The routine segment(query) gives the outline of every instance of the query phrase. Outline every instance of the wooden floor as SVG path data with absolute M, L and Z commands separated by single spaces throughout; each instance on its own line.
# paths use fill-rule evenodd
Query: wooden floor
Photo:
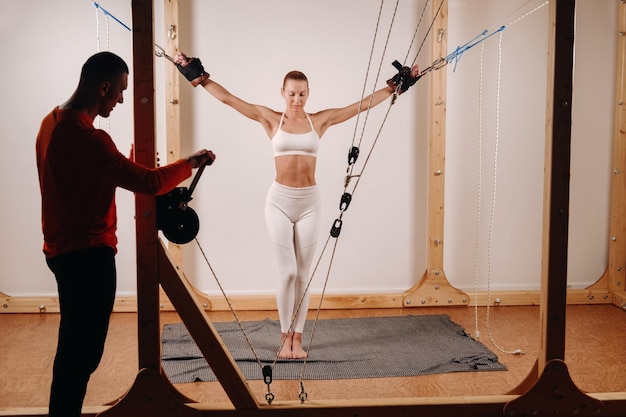
M 485 324 L 486 308 L 479 308 L 480 341 L 499 356 L 501 362 L 507 366 L 508 371 L 459 373 L 402 378 L 388 378 L 322 381 L 304 381 L 305 390 L 311 400 L 446 396 L 486 395 L 505 394 L 517 386 L 529 373 L 537 358 L 540 342 L 540 328 L 539 307 L 491 307 L 489 317 L 491 338 Z M 626 312 L 612 305 L 591 306 L 568 306 L 565 361 L 574 383 L 584 392 L 626 392 Z M 0 314 L 0 407 L 47 407 L 51 372 L 59 315 L 49 314 Z M 85 401 L 85 406 L 108 404 L 124 394 L 132 384 L 137 372 L 137 335 L 136 313 L 114 313 L 105 352 L 101 365 L 92 377 Z M 474 335 L 475 317 L 473 307 L 454 307 L 450 308 L 420 308 L 410 309 L 321 311 L 321 318 L 439 314 L 448 314 L 452 320 L 463 326 L 469 334 Z M 186 396 L 199 402 L 229 402 L 218 382 L 181 384 L 175 386 Z M 275 381 L 270 385 L 277 401 L 298 401 L 299 381 Z M 274 311 L 265 312 L 237 312 L 242 321 L 278 317 Z M 261 381 L 250 381 L 249 385 L 260 401 L 265 402 L 266 385 Z M 231 312 L 213 312 L 208 315 L 214 321 L 233 321 Z M 164 312 L 161 316 L 163 324 L 180 321 L 176 313 Z M 505 351 L 521 349 L 525 355 L 513 355 L 501 352 L 491 343 L 490 338 Z

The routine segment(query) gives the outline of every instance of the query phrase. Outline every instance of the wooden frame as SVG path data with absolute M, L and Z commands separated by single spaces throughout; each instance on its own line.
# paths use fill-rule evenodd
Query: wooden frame
M 163 410 L 185 415 L 252 415 L 263 411 L 273 415 L 297 413 L 302 416 L 325 414 L 339 416 L 374 414 L 451 416 L 459 414 L 480 416 L 523 415 L 584 415 L 618 416 L 626 410 L 626 394 L 617 394 L 609 401 L 601 395 L 590 396 L 577 389 L 569 376 L 564 356 L 569 198 L 569 184 L 575 7 L 575 0 L 557 0 L 550 3 L 549 79 L 546 134 L 546 169 L 544 193 L 544 231 L 541 311 L 543 335 L 540 355 L 537 365 L 528 377 L 529 388 L 521 395 L 476 397 L 467 397 L 462 400 L 425 398 L 379 401 L 375 404 L 363 401 L 334 401 L 302 404 L 288 403 L 263 406 L 256 401 L 194 294 L 181 272 L 176 269 L 163 246 L 156 254 L 146 253 L 148 259 L 159 266 L 158 278 L 232 402 L 231 406 L 220 408 L 211 405 L 187 404 L 161 375 L 159 365 L 147 360 L 129 394 L 139 391 L 138 395 L 125 398 L 101 414 L 106 415 L 154 414 L 165 415 Z M 447 281 L 442 276 L 442 249 L 432 241 L 436 250 L 429 254 L 434 274 L 427 273 L 423 281 L 434 281 L 438 291 Z M 440 128 L 434 130 L 439 148 L 430 161 L 442 152 L 443 112 L 434 110 L 433 122 Z M 138 245 L 152 242 L 157 231 L 148 227 L 142 229 L 138 224 Z M 430 78 L 435 93 L 445 97 L 445 76 Z M 140 344 L 140 369 L 143 357 L 152 358 L 153 348 Z M 147 307 L 158 314 L 159 300 L 153 291 L 146 291 L 153 296 Z M 437 24 L 444 26 L 448 10 L 442 9 Z M 138 18 L 133 27 L 145 28 L 152 25 Z M 430 206 L 442 217 L 443 201 Z M 150 395 L 155 391 L 172 394 L 156 397 Z M 137 280 L 159 285 L 139 275 Z M 150 115 L 148 109 L 135 107 L 137 111 Z M 134 9 L 144 10 L 139 5 L 133 4 Z M 142 348 L 148 352 L 141 355 Z
M 139 371 L 135 382 L 126 395 L 113 405 L 86 409 L 84 415 L 121 416 L 137 415 L 164 416 L 250 416 L 264 413 L 271 416 L 294 415 L 304 417 L 324 415 L 339 417 L 377 415 L 412 416 L 532 416 L 623 416 L 626 412 L 626 393 L 583 393 L 571 381 L 564 358 L 568 213 L 569 199 L 569 151 L 571 139 L 572 74 L 575 0 L 555 0 L 550 3 L 550 31 L 546 139 L 546 166 L 544 204 L 544 233 L 541 301 L 542 339 L 541 352 L 535 368 L 517 392 L 506 395 L 472 397 L 379 399 L 343 401 L 283 402 L 264 405 L 257 402 L 205 313 L 205 307 L 158 237 L 156 230 L 154 199 L 136 195 L 139 346 Z M 163 288 L 212 368 L 230 400 L 231 404 L 198 404 L 180 394 L 162 375 L 160 366 L 159 313 L 160 306 L 159 285 Z M 152 167 L 155 161 L 154 136 L 154 102 L 152 0 L 134 0 L 132 5 L 135 84 L 135 148 L 137 161 Z M 613 245 L 610 249 L 610 264 L 606 274 L 613 304 L 624 306 L 624 227 L 622 222 L 624 206 L 623 145 L 616 143 L 615 170 L 613 192 L 622 196 L 611 207 Z M 406 306 L 408 301 L 426 297 L 439 305 L 446 305 L 438 292 L 447 284 L 442 268 L 443 251 L 436 233 L 444 228 L 442 220 L 430 229 L 429 269 L 420 283 L 405 295 L 401 302 Z M 623 137 L 626 130 L 621 100 L 624 90 L 623 54 L 620 54 L 618 105 L 616 113 L 616 136 Z M 46 410 L 1 410 L 1 416 L 45 416 Z M 445 97 L 445 78 L 431 78 L 432 91 Z M 438 123 L 441 130 L 433 129 L 443 139 L 443 115 L 435 111 L 433 122 Z M 623 34 L 626 24 L 624 2 L 620 6 L 620 30 Z M 444 297 L 455 296 L 453 304 L 463 295 L 450 287 Z M 444 25 L 447 9 L 442 9 L 440 23 Z M 442 209 L 443 200 L 429 208 Z M 625 48 L 623 35 L 620 39 L 620 52 Z M 437 178 L 430 185 L 444 187 Z M 177 0 L 165 0 L 175 5 Z

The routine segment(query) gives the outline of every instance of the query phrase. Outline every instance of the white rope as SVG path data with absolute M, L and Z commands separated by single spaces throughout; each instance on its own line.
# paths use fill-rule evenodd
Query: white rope
M 524 19 L 530 15 L 548 4 L 549 4 L 550 0 L 545 0 L 543 3 L 535 7 L 524 14 L 504 25 L 508 27 Z M 499 21 L 506 20 L 516 15 L 529 4 L 537 0 L 528 0 L 510 12 L 503 18 Z M 492 29 L 499 25 L 494 25 L 489 28 Z
M 479 94 L 478 101 L 478 115 L 479 119 L 478 130 L 478 168 L 477 211 L 477 215 L 475 235 L 475 248 L 474 271 L 474 279 L 475 303 L 474 307 L 475 319 L 475 338 L 479 340 L 480 334 L 478 320 L 478 283 L 479 267 L 480 239 L 482 196 L 482 146 L 483 132 L 482 127 L 483 123 L 482 112 L 483 74 L 483 69 L 484 43 L 481 43 L 480 62 Z
M 491 292 L 491 283 L 493 275 L 493 234 L 495 221 L 497 192 L 497 168 L 500 130 L 500 103 L 501 81 L 502 53 L 502 41 L 503 35 L 500 31 L 498 47 L 498 62 L 497 77 L 496 100 L 495 129 L 492 194 L 487 251 L 488 264 L 487 283 L 487 306 L 485 323 L 489 339 L 493 346 L 502 353 L 513 354 L 523 354 L 523 350 L 517 349 L 512 351 L 503 349 L 495 341 L 491 331 L 490 320 Z M 482 104 L 480 104 L 479 119 L 480 128 L 479 129 L 479 147 L 482 151 Z M 479 95 L 482 102 L 482 53 L 481 56 L 481 92 Z M 478 323 L 477 302 L 475 306 L 476 324 Z M 477 270 L 476 273 L 475 282 L 476 296 L 477 301 Z M 482 186 L 482 180 L 479 179 L 479 190 Z M 480 333 L 477 326 L 476 333 L 478 336 Z M 476 268 L 479 260 L 475 260 Z M 479 212 L 481 204 L 479 199 Z M 482 172 L 482 168 L 479 168 L 479 172 Z M 477 229 L 477 237 L 479 233 Z
M 495 218 L 497 187 L 497 165 L 499 138 L 501 75 L 502 53 L 502 31 L 500 31 L 498 50 L 498 61 L 497 84 L 495 132 L 493 175 L 493 183 L 491 209 L 489 224 L 488 247 L 487 307 L 485 323 L 490 341 L 500 352 L 511 354 L 523 354 L 524 352 L 519 349 L 508 351 L 501 348 L 494 340 L 490 326 L 491 286 L 493 267 L 493 233 Z M 481 43 L 480 66 L 478 124 L 478 164 L 477 216 L 475 238 L 474 280 L 475 302 L 474 310 L 475 318 L 475 338 L 480 338 L 478 314 L 478 297 L 480 234 L 482 213 L 481 209 L 482 203 L 482 178 L 483 126 L 483 91 L 484 45 Z M 517 23 L 548 4 L 550 0 L 547 0 L 505 25 L 507 27 Z M 507 15 L 505 19 L 515 15 L 535 0 L 528 0 Z M 498 26 L 494 24 L 490 30 Z
M 507 26 L 510 26 L 520 21 L 536 11 L 547 5 L 551 1 L 547 0 L 545 2 L 540 5 L 539 5 L 525 14 L 516 19 L 508 24 Z
M 105 15 L 106 29 L 106 50 L 110 52 L 110 25 L 109 14 Z M 109 134 L 111 134 L 111 118 L 107 116 L 106 121 L 107 129 L 106 129 Z M 100 121 L 101 117 L 99 117 L 99 124 L 100 126 Z
M 100 27 L 99 12 L 97 8 L 95 9 L 96 19 L 96 46 L 97 52 L 100 52 Z
M 95 8 L 96 18 L 96 48 L 97 52 L 101 52 L 100 21 L 100 13 L 98 8 Z M 106 33 L 106 51 L 110 50 L 110 36 L 109 15 L 105 13 Z M 107 126 L 107 131 L 110 135 L 111 129 L 111 123 L 110 118 L 106 118 Z M 101 127 L 101 117 L 97 117 L 97 128 L 100 129 Z

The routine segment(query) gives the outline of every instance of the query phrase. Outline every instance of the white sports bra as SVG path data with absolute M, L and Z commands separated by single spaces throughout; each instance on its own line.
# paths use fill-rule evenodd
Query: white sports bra
M 284 113 L 282 113 L 279 126 L 272 140 L 272 144 L 275 157 L 285 155 L 294 155 L 317 156 L 319 145 L 319 137 L 313 126 L 312 121 L 307 113 L 307 118 L 311 126 L 311 131 L 306 133 L 298 134 L 289 133 L 282 130 L 282 126 L 284 117 Z

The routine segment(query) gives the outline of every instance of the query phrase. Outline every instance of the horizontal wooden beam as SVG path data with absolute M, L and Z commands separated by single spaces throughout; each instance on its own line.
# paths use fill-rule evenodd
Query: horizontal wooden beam
M 397 293 L 388 294 L 345 294 L 325 295 L 320 309 L 327 310 L 356 309 L 370 309 L 435 307 L 447 307 L 446 303 L 433 305 L 426 303 L 419 303 L 408 306 L 402 304 L 403 294 Z M 469 302 L 467 306 L 499 306 L 534 306 L 540 303 L 540 290 L 532 291 L 498 291 L 469 293 Z M 0 298 L 0 313 L 59 313 L 59 308 L 57 297 L 12 297 L 6 295 Z M 602 289 L 572 289 L 567 292 L 567 304 L 572 305 L 614 304 L 622 309 L 626 306 L 626 292 L 613 292 Z M 269 311 L 276 310 L 276 304 L 275 297 L 270 295 L 262 296 L 245 295 L 228 297 L 235 311 Z M 200 298 L 205 311 L 229 311 L 230 309 L 224 297 L 203 295 Z M 114 312 L 137 312 L 137 306 L 136 297 L 116 297 L 114 308 Z M 172 304 L 165 295 L 161 293 L 160 311 L 174 311 Z M 311 308 L 317 308 L 320 298 L 320 294 L 311 294 Z
M 492 396 L 433 397 L 425 398 L 409 398 L 354 400 L 308 401 L 303 404 L 299 402 L 282 402 L 276 401 L 271 405 L 265 405 L 257 410 L 237 410 L 227 403 L 191 403 L 186 406 L 200 411 L 208 417 L 248 417 L 264 415 L 275 417 L 297 415 L 301 417 L 310 417 L 322 415 L 330 417 L 340 417 L 393 415 L 395 417 L 412 417 L 416 415 L 446 417 L 459 416 L 459 406 L 463 407 L 462 415 L 466 417 L 502 417 L 504 405 L 519 397 L 514 395 L 496 395 Z M 592 393 L 587 395 L 603 402 L 603 412 L 596 417 L 623 417 L 626 406 L 626 392 L 617 393 Z M 48 409 L 43 407 L 31 408 L 0 408 L 0 417 L 47 417 Z M 82 417 L 93 417 L 109 408 L 105 406 L 83 407 Z

